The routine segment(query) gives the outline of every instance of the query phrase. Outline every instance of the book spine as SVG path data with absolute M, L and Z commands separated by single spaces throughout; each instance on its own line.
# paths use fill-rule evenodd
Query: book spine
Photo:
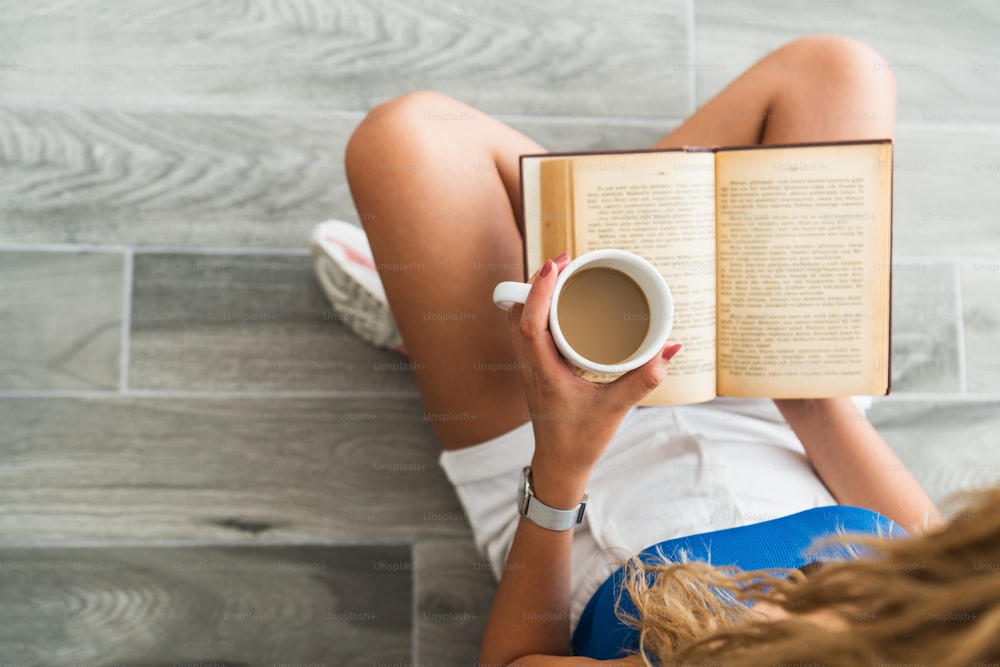
M 541 248 L 543 260 L 555 257 L 565 251 L 575 256 L 575 226 L 572 160 L 546 160 L 540 164 L 541 223 Z

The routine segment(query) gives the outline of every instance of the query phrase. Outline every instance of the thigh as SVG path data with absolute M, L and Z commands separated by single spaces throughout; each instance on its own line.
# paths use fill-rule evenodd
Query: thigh
M 425 417 L 446 449 L 462 448 L 493 438 L 529 420 L 512 346 L 507 315 L 492 303 L 492 291 L 498 281 L 523 279 L 522 238 L 518 213 L 520 197 L 518 155 L 544 151 L 537 143 L 476 109 L 437 93 L 414 93 L 375 107 L 351 137 L 346 156 L 348 178 L 359 216 L 368 235 L 389 302 L 412 362 L 425 407 Z

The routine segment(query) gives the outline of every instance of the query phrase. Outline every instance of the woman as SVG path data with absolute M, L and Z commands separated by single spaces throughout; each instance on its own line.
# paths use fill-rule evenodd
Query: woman
M 481 112 L 435 93 L 414 93 L 373 108 L 354 133 L 345 154 L 349 183 L 367 238 L 348 225 L 319 226 L 312 239 L 320 283 L 348 325 L 373 342 L 409 355 L 431 426 L 443 446 L 441 462 L 464 505 L 479 547 L 491 560 L 499 582 L 482 645 L 481 664 L 564 665 L 590 664 L 570 654 L 604 651 L 587 643 L 605 631 L 597 625 L 613 574 L 627 557 L 666 540 L 726 529 L 750 530 L 775 518 L 812 512 L 810 520 L 779 533 L 808 535 L 825 510 L 830 533 L 845 522 L 831 507 L 859 506 L 867 532 L 891 529 L 891 521 L 914 533 L 938 521 L 937 509 L 850 399 L 758 401 L 719 400 L 705 405 L 635 409 L 635 404 L 662 380 L 671 356 L 684 353 L 679 344 L 668 344 L 656 359 L 609 385 L 592 385 L 572 375 L 561 362 L 545 327 L 550 294 L 566 255 L 547 262 L 535 277 L 528 302 L 506 314 L 494 307 L 490 294 L 498 281 L 523 279 L 518 155 L 544 152 L 541 146 Z M 775 144 L 893 137 L 896 87 L 889 68 L 874 50 L 848 39 L 824 36 L 800 39 L 768 55 L 654 146 Z M 589 503 L 581 524 L 559 531 L 520 515 L 515 494 L 524 466 L 529 466 L 534 500 L 556 510 L 576 510 L 589 490 Z M 695 635 L 653 630 L 667 635 L 662 660 Z M 618 651 L 608 664 L 640 664 L 646 656 Z M 708 619 L 701 634 L 726 622 Z M 635 634 L 618 648 L 637 648 Z M 630 581 L 640 589 L 647 579 L 639 575 Z M 579 631 L 583 617 L 592 637 Z

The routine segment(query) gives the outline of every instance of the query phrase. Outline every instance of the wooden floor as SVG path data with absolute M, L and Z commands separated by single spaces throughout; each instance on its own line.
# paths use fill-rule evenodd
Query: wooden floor
M 900 94 L 894 229 L 893 396 L 877 401 L 872 420 L 938 501 L 959 490 L 1000 482 L 1000 111 L 1000 7 L 983 0 L 808 3 L 723 0 L 493 2 L 309 0 L 222 2 L 0 1 L 0 665 L 380 665 L 471 666 L 495 583 L 474 549 L 462 509 L 437 463 L 438 448 L 424 417 L 413 378 L 397 356 L 362 344 L 332 315 L 311 274 L 306 240 L 314 222 L 332 217 L 356 221 L 341 166 L 346 140 L 367 109 L 392 96 L 423 87 L 452 94 L 509 122 L 551 149 L 628 148 L 650 144 L 769 49 L 802 34 L 841 31 L 880 48 L 896 72 Z

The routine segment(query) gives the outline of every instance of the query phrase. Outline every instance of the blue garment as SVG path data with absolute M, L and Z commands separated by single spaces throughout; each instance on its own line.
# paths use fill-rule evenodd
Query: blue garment
M 817 559 L 817 554 L 807 552 L 816 540 L 838 534 L 858 534 L 900 537 L 907 534 L 892 521 L 870 510 L 846 506 L 831 506 L 811 509 L 784 517 L 750 525 L 694 535 L 665 541 L 644 550 L 640 556 L 645 562 L 658 563 L 665 559 L 672 562 L 704 561 L 716 566 L 735 566 L 743 570 L 774 569 L 797 569 Z M 572 639 L 573 654 L 598 659 L 622 658 L 629 651 L 638 651 L 638 631 L 622 623 L 614 613 L 620 592 L 622 610 L 634 616 L 636 611 L 628 594 L 621 591 L 624 572 L 623 568 L 615 572 L 594 594 L 583 611 Z M 821 560 L 834 560 L 825 554 Z

